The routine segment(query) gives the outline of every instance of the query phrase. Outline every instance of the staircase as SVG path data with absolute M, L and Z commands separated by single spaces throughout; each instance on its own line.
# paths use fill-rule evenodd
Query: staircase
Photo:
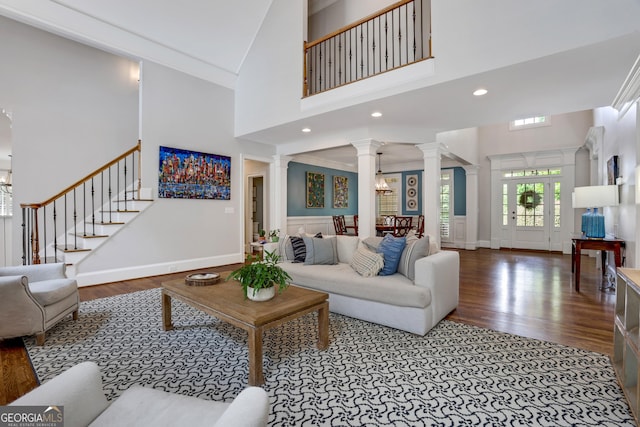
M 67 276 L 76 277 L 78 265 L 93 254 L 112 237 L 118 233 L 145 211 L 153 202 L 150 189 L 141 189 L 140 166 L 141 140 L 137 145 L 49 199 L 40 203 L 21 203 L 23 236 L 23 252 L 22 257 L 24 265 L 33 264 L 63 262 L 67 265 Z
M 140 199 L 127 199 L 125 208 L 125 200 L 120 198 L 111 201 L 110 205 L 121 204 L 123 209 L 113 211 L 101 209 L 94 214 L 98 217 L 103 216 L 109 221 L 93 223 L 89 221 L 76 225 L 75 230 L 85 226 L 88 232 L 74 232 L 73 229 L 67 230 L 67 244 L 58 244 L 54 252 L 53 242 L 50 246 L 50 253 L 56 254 L 48 258 L 46 262 L 63 262 L 67 265 L 66 272 L 68 277 L 75 277 L 78 265 L 96 252 L 97 249 L 122 230 L 153 204 L 150 189 L 141 189 Z M 58 237 L 57 242 L 64 242 L 64 235 Z

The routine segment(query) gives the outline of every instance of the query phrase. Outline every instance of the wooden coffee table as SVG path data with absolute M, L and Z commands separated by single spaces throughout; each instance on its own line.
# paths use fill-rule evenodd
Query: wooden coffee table
M 329 311 L 328 294 L 291 285 L 271 300 L 263 302 L 256 302 L 246 299 L 238 282 L 225 280 L 230 272 L 223 272 L 219 283 L 209 286 L 192 286 L 184 284 L 184 279 L 162 282 L 162 313 L 164 330 L 172 330 L 171 307 L 171 299 L 174 298 L 217 318 L 247 331 L 248 336 L 249 375 L 248 385 L 262 385 L 264 382 L 262 357 L 263 353 L 263 332 L 269 329 L 314 311 L 318 311 L 318 338 L 317 347 L 322 350 L 327 349 L 329 342 Z

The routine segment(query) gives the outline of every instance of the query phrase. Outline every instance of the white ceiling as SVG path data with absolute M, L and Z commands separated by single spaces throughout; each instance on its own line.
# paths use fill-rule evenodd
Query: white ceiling
M 237 74 L 245 57 L 271 4 L 269 0 L 215 0 L 211 1 L 191 0 L 172 1 L 168 0 L 53 0 L 59 5 L 94 19 L 205 62 L 233 74 Z
M 436 132 L 507 122 L 511 119 L 533 115 L 566 113 L 610 105 L 640 51 L 640 32 L 608 40 L 602 43 L 431 86 L 317 115 L 244 136 L 248 139 L 280 146 L 301 139 L 300 129 L 309 126 L 313 131 L 304 137 L 310 147 L 324 147 L 329 139 L 336 146 L 347 144 L 352 129 L 365 129 L 372 138 L 386 142 L 384 164 L 394 164 L 407 157 L 407 147 L 400 144 L 396 159 L 392 142 L 413 143 L 435 141 Z M 185 72 L 231 87 L 273 0 L 185 0 L 178 2 L 170 0 L 0 0 L 0 13 L 7 16 L 97 47 L 133 57 L 163 62 L 159 58 L 179 58 Z M 319 152 L 319 156 L 345 164 L 354 164 L 356 151 L 351 147 Z M 334 0 L 310 0 L 309 11 L 316 11 L 331 4 Z M 470 94 L 478 86 L 489 88 L 489 94 L 478 99 Z M 374 110 L 383 111 L 383 117 L 373 120 L 369 114 Z M 403 129 L 403 136 L 399 138 L 397 129 Z M 640 8 L 635 2 L 634 15 Z

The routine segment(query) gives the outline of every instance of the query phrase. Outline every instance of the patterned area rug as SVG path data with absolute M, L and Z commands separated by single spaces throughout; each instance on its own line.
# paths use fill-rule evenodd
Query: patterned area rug
M 423 337 L 331 313 L 330 318 L 330 348 L 324 352 L 316 349 L 316 317 L 312 314 L 268 331 L 264 339 L 264 374 L 271 403 L 270 426 L 328 425 L 333 426 L 458 426 L 462 425 L 511 426 L 516 425 L 561 426 L 565 425 L 634 426 L 634 421 L 607 356 L 600 354 L 452 322 L 444 321 Z M 45 346 L 39 348 L 30 337 L 25 342 L 39 379 L 45 381 L 81 361 L 92 360 L 100 365 L 108 399 L 114 399 L 133 383 L 206 399 L 230 401 L 245 387 L 248 376 L 245 332 L 193 309 L 178 301 L 173 300 L 173 319 L 176 330 L 164 332 L 161 325 L 160 290 L 155 289 L 81 303 L 79 322 L 63 321 L 48 333 Z

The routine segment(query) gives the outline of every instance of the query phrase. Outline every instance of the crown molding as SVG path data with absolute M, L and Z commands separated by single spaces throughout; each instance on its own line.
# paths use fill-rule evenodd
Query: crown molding
M 639 55 L 612 103 L 612 107 L 618 110 L 618 120 L 622 119 L 624 116 L 634 104 L 640 100 L 640 55 Z

